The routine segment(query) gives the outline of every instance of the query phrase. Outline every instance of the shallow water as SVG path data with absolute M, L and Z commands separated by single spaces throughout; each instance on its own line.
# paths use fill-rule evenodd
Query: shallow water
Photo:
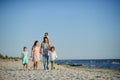
M 59 60 L 55 63 L 59 64 L 63 64 L 74 65 L 75 66 L 76 64 L 76 66 L 81 64 L 83 66 L 98 67 L 111 68 L 116 69 L 120 69 L 120 59 L 91 59 L 87 60 Z

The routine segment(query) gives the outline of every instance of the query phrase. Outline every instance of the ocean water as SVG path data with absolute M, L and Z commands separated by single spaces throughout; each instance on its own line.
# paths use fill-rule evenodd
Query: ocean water
M 80 65 L 90 67 L 100 67 L 107 68 L 120 69 L 120 59 L 90 59 L 86 60 L 59 60 L 55 63 L 60 64 L 73 65 L 75 66 Z

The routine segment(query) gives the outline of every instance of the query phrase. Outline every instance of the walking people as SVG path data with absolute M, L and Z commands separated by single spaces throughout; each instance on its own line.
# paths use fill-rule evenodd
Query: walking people
M 50 46 L 48 37 L 44 37 L 43 42 L 41 44 L 41 51 L 40 52 L 42 53 L 43 57 L 43 62 L 44 70 L 48 70 L 49 68 L 48 64 L 49 66 L 49 51 L 51 46 Z
M 22 62 L 24 71 L 27 71 L 28 69 L 28 54 L 27 47 L 25 47 L 23 48 L 22 57 Z
M 53 45 L 50 50 L 51 50 L 50 53 L 50 58 L 51 66 L 51 70 L 55 69 L 55 61 L 58 60 L 57 53 L 56 55 L 55 47 Z
M 39 42 L 36 40 L 34 43 L 33 47 L 32 48 L 32 54 L 31 55 L 33 59 L 33 62 L 34 70 L 38 70 L 38 64 L 40 60 L 40 49 Z

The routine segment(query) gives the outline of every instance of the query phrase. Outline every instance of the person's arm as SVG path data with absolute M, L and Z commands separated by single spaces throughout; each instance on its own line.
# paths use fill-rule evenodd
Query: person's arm
M 28 53 L 30 52 L 27 53 L 28 58 L 30 58 L 32 56 Z
M 58 59 L 58 57 L 55 51 L 55 57 L 57 61 Z
M 31 49 L 31 53 L 30 57 L 32 58 L 33 54 Z
M 42 54 L 43 53 L 42 48 L 41 46 L 40 48 L 40 54 Z
M 31 53 L 31 59 L 33 56 L 34 46 L 33 48 L 32 46 Z
M 43 52 L 43 43 L 41 43 L 40 52 L 41 55 Z
M 52 46 L 49 42 L 48 44 L 49 50 Z
M 49 46 L 51 49 L 52 45 L 49 41 Z

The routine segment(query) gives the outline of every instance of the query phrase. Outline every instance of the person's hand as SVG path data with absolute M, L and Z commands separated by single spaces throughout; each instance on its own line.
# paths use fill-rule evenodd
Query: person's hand
M 56 58 L 56 61 L 58 61 L 58 58 Z
M 40 49 L 39 53 L 42 54 L 42 51 Z
M 52 51 L 48 50 L 48 54 L 50 54 L 50 52 Z
M 31 54 L 30 57 L 31 58 L 32 58 Z
M 48 54 L 49 56 L 51 51 L 49 50 L 48 50 Z

